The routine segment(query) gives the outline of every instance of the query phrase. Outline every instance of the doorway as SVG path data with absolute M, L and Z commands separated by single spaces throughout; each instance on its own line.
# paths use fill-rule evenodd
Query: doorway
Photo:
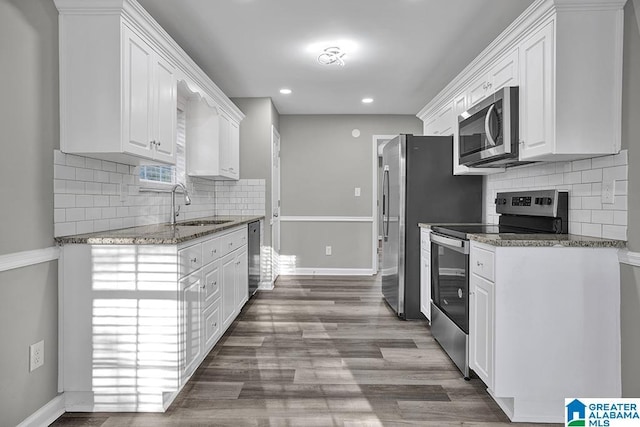
M 273 285 L 279 275 L 280 269 L 279 257 L 280 251 L 280 208 L 281 204 L 280 195 L 280 135 L 276 129 L 272 124 L 271 129 L 272 157 L 271 168 L 271 188 L 272 192 L 271 197 L 271 216 L 270 220 L 271 230 L 271 279 Z

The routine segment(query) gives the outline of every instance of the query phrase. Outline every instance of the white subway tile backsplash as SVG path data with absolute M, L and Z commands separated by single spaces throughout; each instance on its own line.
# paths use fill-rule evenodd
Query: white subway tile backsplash
M 117 168 L 116 163 L 108 161 L 103 161 L 102 164 L 102 169 L 103 171 L 112 172 L 116 172 L 117 170 Z
M 138 173 L 139 169 L 133 166 L 79 156 L 70 156 L 56 150 L 54 156 L 54 207 L 55 236 L 60 236 L 167 222 L 170 217 L 170 196 L 166 193 L 140 192 Z M 192 204 L 187 206 L 178 198 L 181 207 L 180 220 L 216 215 L 265 215 L 265 179 L 246 179 L 238 181 L 214 181 L 187 177 L 187 186 L 191 192 Z M 121 200 L 120 193 L 122 183 L 125 200 Z
M 77 168 L 76 171 L 76 175 L 75 179 L 79 181 L 93 181 L 94 179 L 94 171 L 90 169 L 81 168 Z
M 602 225 L 600 224 L 593 224 L 583 223 L 582 226 L 582 234 L 586 236 L 597 237 L 602 237 Z
M 591 220 L 593 223 L 608 224 L 614 224 L 614 211 L 610 210 L 592 210 L 592 216 Z
M 85 220 L 85 209 L 83 208 L 69 208 L 71 209 L 66 209 L 66 221 L 68 222 L 72 222 L 81 221 Z
M 76 206 L 79 207 L 94 207 L 94 196 L 92 195 L 77 195 L 76 198 Z
M 66 154 L 65 154 L 58 150 L 54 150 L 54 165 L 66 165 Z
M 622 166 L 617 166 L 609 168 L 605 168 L 603 171 L 603 177 L 602 181 L 606 182 L 610 182 L 612 180 L 627 180 L 628 171 L 628 167 L 625 165 L 620 165 Z
M 614 211 L 614 224 L 616 225 L 620 225 L 627 226 L 628 224 L 628 215 L 626 211 Z
M 510 169 L 503 173 L 490 175 L 485 178 L 485 198 L 484 217 L 486 222 L 495 223 L 498 218 L 493 200 L 497 192 L 536 189 L 555 189 L 569 192 L 569 232 L 573 234 L 622 239 L 626 238 L 628 194 L 628 152 L 624 150 L 615 155 L 573 161 L 531 165 Z M 614 203 L 602 203 L 602 185 L 615 180 Z
M 611 238 L 622 240 L 627 240 L 627 226 L 611 225 L 602 225 L 602 235 L 606 237 Z
M 603 168 L 610 167 L 614 166 L 614 160 L 613 156 L 606 156 L 602 157 L 592 158 L 592 166 L 594 169 L 597 168 Z
M 96 207 L 92 208 L 86 208 L 86 214 L 85 216 L 87 220 L 103 219 L 102 218 L 102 208 Z
M 71 194 L 54 194 L 54 208 L 72 208 L 76 207 L 75 202 L 76 196 Z
M 85 168 L 85 158 L 80 156 L 68 154 L 66 156 L 66 165 L 69 166 L 81 168 Z
M 68 166 L 58 165 L 54 165 L 54 179 L 75 180 L 76 178 L 75 171 L 76 173 L 76 168 Z
M 588 170 L 582 171 L 582 183 L 587 183 L 602 182 L 603 174 L 603 173 L 602 169 L 590 169 L 592 170 Z
M 571 162 L 572 168 L 573 171 L 577 171 L 588 170 L 592 168 L 592 163 L 591 159 L 586 159 L 582 160 L 578 160 Z

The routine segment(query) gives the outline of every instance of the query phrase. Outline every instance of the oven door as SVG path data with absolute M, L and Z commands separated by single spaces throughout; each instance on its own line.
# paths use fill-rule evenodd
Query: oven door
M 469 285 L 468 270 L 469 264 L 469 241 L 437 234 L 432 232 L 431 237 L 432 277 L 432 301 L 442 312 L 464 332 L 468 335 Z

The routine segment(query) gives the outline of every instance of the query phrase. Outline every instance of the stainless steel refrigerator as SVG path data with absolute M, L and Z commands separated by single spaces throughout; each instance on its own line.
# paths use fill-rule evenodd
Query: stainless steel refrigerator
M 454 176 L 452 171 L 453 137 L 399 135 L 385 144 L 382 155 L 383 175 L 382 189 L 383 219 L 382 269 L 382 292 L 388 304 L 403 319 L 423 319 L 420 309 L 420 231 L 417 223 L 480 223 L 482 218 L 482 177 L 467 175 Z

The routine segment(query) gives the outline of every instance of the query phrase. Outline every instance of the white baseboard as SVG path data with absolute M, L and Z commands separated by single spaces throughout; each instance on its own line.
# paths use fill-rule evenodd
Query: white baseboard
M 619 262 L 625 264 L 633 266 L 640 267 L 640 252 L 633 252 L 625 249 L 618 252 L 618 256 Z
M 280 274 L 284 276 L 303 275 L 332 276 L 371 276 L 377 274 L 373 269 L 351 268 L 295 268 Z
M 20 423 L 17 427 L 46 427 L 53 423 L 58 418 L 65 413 L 65 401 L 64 394 L 60 394 L 46 404 L 34 413 Z

